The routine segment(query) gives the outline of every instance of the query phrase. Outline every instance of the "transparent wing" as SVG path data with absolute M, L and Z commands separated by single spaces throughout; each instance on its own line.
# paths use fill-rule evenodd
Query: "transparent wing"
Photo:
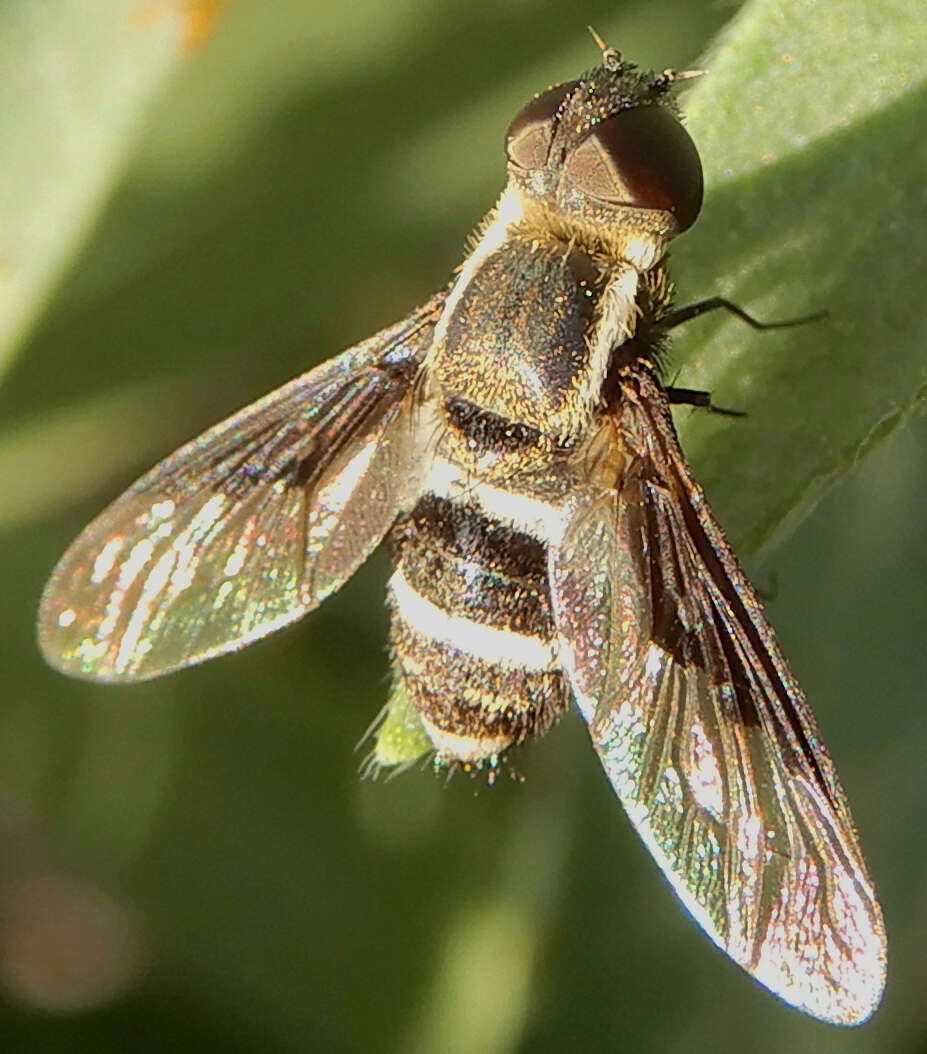
M 590 486 L 574 499 L 564 537 L 550 556 L 555 615 L 564 646 L 564 665 L 603 766 L 626 811 L 682 901 L 715 942 L 755 978 L 790 1003 L 821 1019 L 844 1024 L 862 1023 L 878 1005 L 884 985 L 886 947 L 881 913 L 842 789 L 808 707 L 787 666 L 752 589 L 741 572 L 680 452 L 662 391 L 648 375 L 626 378 L 622 415 L 613 440 L 628 460 L 617 490 Z
M 303 375 L 195 439 L 147 473 L 86 528 L 58 563 L 43 594 L 38 625 L 40 645 L 48 661 L 68 674 L 100 680 L 126 681 L 150 678 L 244 645 L 302 616 L 343 584 L 384 536 L 414 481 L 411 412 L 415 378 L 445 298 L 440 293 L 408 318 Z

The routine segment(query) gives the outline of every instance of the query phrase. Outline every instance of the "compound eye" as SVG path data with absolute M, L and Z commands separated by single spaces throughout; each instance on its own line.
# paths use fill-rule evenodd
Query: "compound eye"
M 508 160 L 519 168 L 531 170 L 543 167 L 547 163 L 549 150 L 556 124 L 557 115 L 563 103 L 579 82 L 574 80 L 551 88 L 531 100 L 515 117 L 508 128 L 505 139 L 505 147 Z
M 583 192 L 608 203 L 668 211 L 675 216 L 680 233 L 689 228 L 697 217 L 702 203 L 703 179 L 699 155 L 692 140 L 678 119 L 665 107 L 655 104 L 626 109 L 598 123 L 587 138 L 576 148 L 567 160 L 567 173 L 573 185 Z

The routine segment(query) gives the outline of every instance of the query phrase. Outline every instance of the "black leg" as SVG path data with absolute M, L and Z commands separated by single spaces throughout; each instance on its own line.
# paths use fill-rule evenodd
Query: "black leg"
M 706 409 L 714 413 L 735 417 L 746 417 L 745 412 L 719 407 L 713 404 L 709 392 L 671 386 L 665 388 L 668 400 L 671 405 L 688 405 L 694 407 Z
M 727 310 L 757 330 L 767 330 L 790 327 L 816 321 L 826 316 L 827 312 L 823 311 L 792 319 L 765 323 L 758 320 L 734 303 L 722 297 L 711 297 L 704 300 L 672 310 L 655 321 L 653 329 L 667 331 L 701 315 L 719 309 Z

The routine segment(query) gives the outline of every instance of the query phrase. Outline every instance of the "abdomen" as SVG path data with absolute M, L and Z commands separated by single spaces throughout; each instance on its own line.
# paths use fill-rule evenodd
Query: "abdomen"
M 559 666 L 547 571 L 547 546 L 542 523 L 557 516 L 553 505 L 524 495 L 508 495 L 494 486 L 468 479 L 451 464 L 439 460 L 423 495 L 408 517 L 399 522 L 394 532 L 396 569 L 389 586 L 395 668 L 437 751 L 444 760 L 470 762 L 492 757 L 528 736 L 545 732 L 569 704 L 568 690 Z M 531 530 L 532 519 L 518 514 L 521 530 L 510 515 L 517 509 L 537 511 L 537 530 Z

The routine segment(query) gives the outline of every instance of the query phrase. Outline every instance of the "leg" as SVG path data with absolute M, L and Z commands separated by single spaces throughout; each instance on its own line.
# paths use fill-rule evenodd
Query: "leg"
M 667 386 L 665 390 L 670 405 L 688 405 L 694 407 L 707 409 L 711 412 L 727 416 L 738 417 L 746 416 L 745 412 L 715 406 L 712 402 L 710 393 L 708 392 L 671 386 Z
M 711 297 L 704 300 L 672 310 L 656 320 L 653 328 L 659 331 L 667 331 L 703 314 L 719 309 L 727 310 L 757 330 L 767 330 L 790 327 L 814 321 L 825 317 L 827 312 L 823 311 L 787 320 L 763 323 L 756 319 L 734 303 L 722 297 Z

